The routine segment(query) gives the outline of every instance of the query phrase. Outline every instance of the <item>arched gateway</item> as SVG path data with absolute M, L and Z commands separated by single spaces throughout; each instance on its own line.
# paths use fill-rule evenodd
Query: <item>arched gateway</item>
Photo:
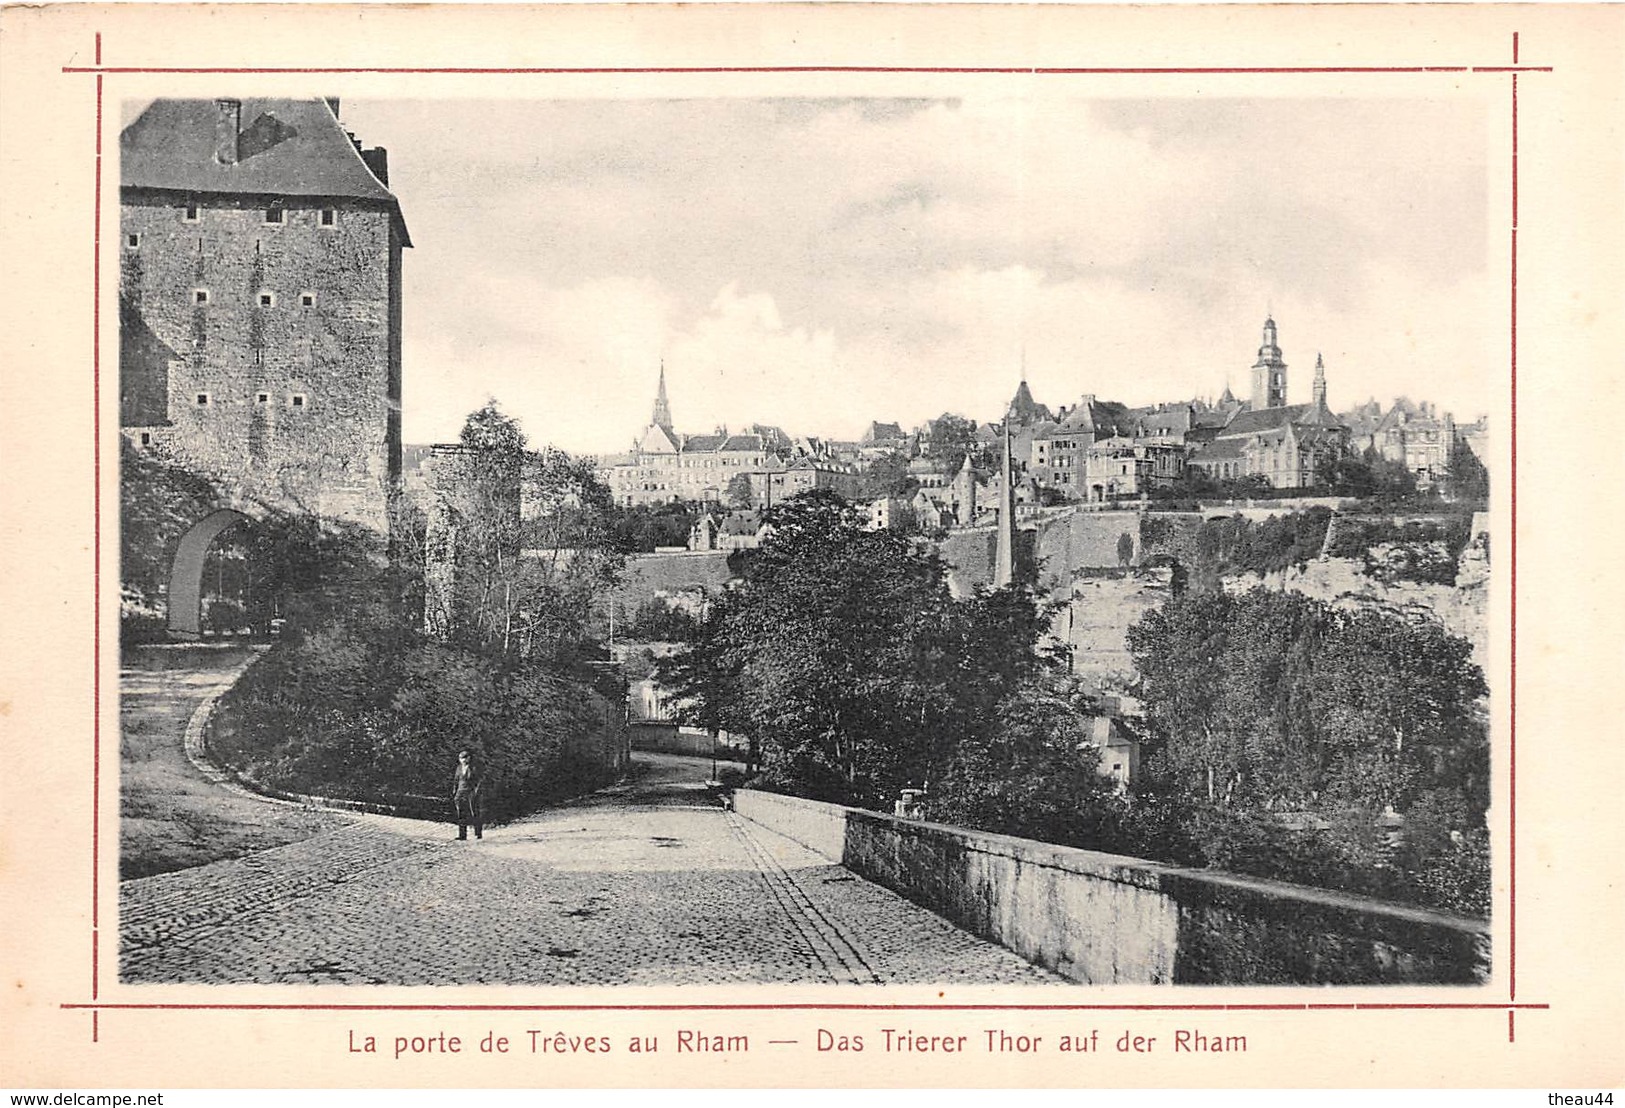
M 253 524 L 251 517 L 235 509 L 223 508 L 210 513 L 191 527 L 179 541 L 171 569 L 168 593 L 168 631 L 173 638 L 201 638 L 201 616 L 202 579 L 206 557 L 211 546 L 221 533 L 241 523 Z

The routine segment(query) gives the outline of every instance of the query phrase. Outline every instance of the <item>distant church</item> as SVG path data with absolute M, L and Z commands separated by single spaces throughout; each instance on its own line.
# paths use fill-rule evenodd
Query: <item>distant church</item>
M 1227 391 L 1220 407 L 1231 407 L 1228 418 L 1206 445 L 1191 456 L 1188 463 L 1221 480 L 1263 475 L 1276 488 L 1306 488 L 1314 486 L 1321 463 L 1341 457 L 1348 452 L 1350 430 L 1328 407 L 1324 359 L 1317 354 L 1311 403 L 1287 405 L 1287 366 L 1277 340 L 1277 329 L 1273 318 L 1266 318 L 1257 360 L 1252 368 L 1251 400 L 1236 404 Z
M 628 506 L 694 501 L 723 501 L 731 482 L 740 475 L 749 476 L 763 468 L 770 448 L 767 436 L 757 431 L 731 434 L 724 428 L 711 435 L 681 435 L 674 429 L 662 364 L 651 420 L 628 453 L 599 459 L 598 476 L 608 485 L 617 504 Z

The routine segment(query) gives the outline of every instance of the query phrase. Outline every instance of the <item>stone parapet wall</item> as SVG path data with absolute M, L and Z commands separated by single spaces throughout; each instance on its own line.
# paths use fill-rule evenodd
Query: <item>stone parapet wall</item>
M 734 795 L 737 812 L 994 941 L 1075 981 L 1094 984 L 1471 984 L 1487 982 L 1491 963 L 1487 923 L 1325 890 L 1172 865 L 894 817 L 742 789 Z
M 835 863 L 842 862 L 845 849 L 847 816 L 855 810 L 838 805 L 749 789 L 740 789 L 733 794 L 734 809 L 738 814 L 791 839 Z

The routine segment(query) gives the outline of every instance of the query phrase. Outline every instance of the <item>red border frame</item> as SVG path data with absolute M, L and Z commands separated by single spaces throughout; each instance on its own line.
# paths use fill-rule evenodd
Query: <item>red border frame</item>
M 1517 497 L 1518 145 L 1518 78 L 1520 73 L 1552 73 L 1555 67 L 1520 65 L 1520 32 L 1512 32 L 1512 65 L 1197 67 L 1003 67 L 776 66 L 577 67 L 215 67 L 103 66 L 101 33 L 97 31 L 93 66 L 62 66 L 62 73 L 96 75 L 95 202 L 92 355 L 95 496 L 93 535 L 94 584 L 93 737 L 91 1001 L 60 1003 L 62 1010 L 90 1010 L 93 1042 L 99 1041 L 100 1011 L 424 1011 L 447 1012 L 526 1011 L 564 1012 L 621 1011 L 1363 1011 L 1507 1010 L 1508 1043 L 1515 1043 L 1515 1015 L 1518 1010 L 1549 1010 L 1549 1003 L 1517 1003 L 1516 732 Z M 233 75 L 360 74 L 520 75 L 767 74 L 777 73 L 874 73 L 1061 76 L 1126 75 L 1510 74 L 1511 80 L 1511 130 L 1509 442 L 1509 807 L 1508 1002 L 1408 1003 L 1014 1004 L 715 1003 L 711 1004 L 427 1004 L 133 1003 L 103 1002 L 99 1000 L 100 874 L 101 556 L 101 218 L 104 81 L 107 74 Z

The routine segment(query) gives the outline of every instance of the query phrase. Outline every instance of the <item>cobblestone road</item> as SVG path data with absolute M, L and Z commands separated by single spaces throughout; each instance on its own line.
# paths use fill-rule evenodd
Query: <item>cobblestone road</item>
M 706 800 L 701 783 L 709 762 L 640 753 L 641 778 L 570 806 L 487 831 L 484 841 L 458 842 L 448 827 L 380 817 L 350 816 L 345 826 L 286 847 L 121 884 L 121 977 L 128 982 L 638 985 L 756 983 L 1043 983 L 1057 980 L 995 944 L 984 942 L 891 893 Z

